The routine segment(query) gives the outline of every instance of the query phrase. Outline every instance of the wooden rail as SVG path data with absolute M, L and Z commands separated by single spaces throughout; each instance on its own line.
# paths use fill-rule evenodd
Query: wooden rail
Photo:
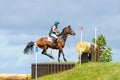
M 55 74 L 59 72 L 62 72 L 63 71 L 72 69 L 75 65 L 74 63 L 38 63 L 37 66 L 37 76 L 39 77 L 49 74 Z M 32 68 L 31 72 L 32 70 L 31 74 L 32 78 L 35 78 L 35 64 L 32 64 L 31 70 Z

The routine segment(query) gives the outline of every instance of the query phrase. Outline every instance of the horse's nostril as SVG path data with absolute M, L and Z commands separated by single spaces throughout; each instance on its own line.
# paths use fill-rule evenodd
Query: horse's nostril
M 74 35 L 76 35 L 76 33 L 71 34 Z

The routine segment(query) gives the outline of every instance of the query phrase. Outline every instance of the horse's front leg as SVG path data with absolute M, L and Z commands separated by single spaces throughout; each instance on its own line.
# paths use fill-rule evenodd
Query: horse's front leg
M 64 61 L 67 61 L 63 52 L 63 49 L 61 49 L 60 52 L 62 53 Z
M 58 58 L 58 62 L 60 62 L 60 58 L 61 52 L 59 49 Z
M 67 61 L 63 52 L 62 50 L 62 53 L 64 61 Z

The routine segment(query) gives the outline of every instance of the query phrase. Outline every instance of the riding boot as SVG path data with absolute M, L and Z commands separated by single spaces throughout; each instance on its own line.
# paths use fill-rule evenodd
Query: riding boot
M 53 46 L 56 47 L 57 41 L 57 39 L 54 39 L 53 42 Z

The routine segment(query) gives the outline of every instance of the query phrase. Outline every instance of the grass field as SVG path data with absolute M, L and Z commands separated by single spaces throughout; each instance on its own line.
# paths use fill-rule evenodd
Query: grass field
M 111 63 L 113 62 L 109 63 L 94 63 L 88 62 L 90 63 L 83 63 L 81 66 L 81 67 L 76 63 L 75 69 L 74 67 L 72 70 L 66 71 L 56 74 L 44 76 L 37 79 L 35 80 L 120 80 L 120 63 Z

